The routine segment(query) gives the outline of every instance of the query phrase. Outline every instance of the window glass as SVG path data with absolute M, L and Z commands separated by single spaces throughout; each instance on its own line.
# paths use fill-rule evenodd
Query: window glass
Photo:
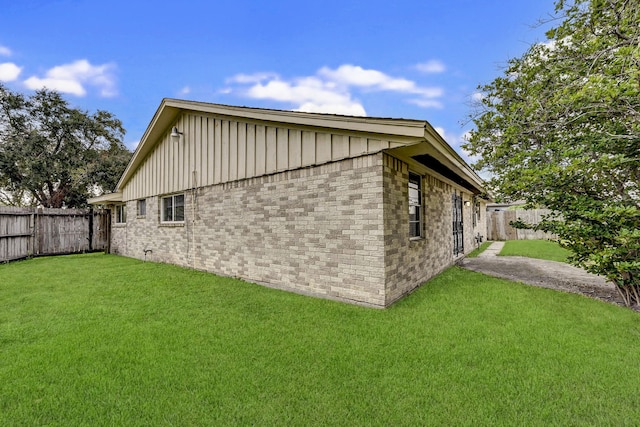
M 163 221 L 173 221 L 173 197 L 167 197 L 163 199 Z
M 116 223 L 126 223 L 126 205 L 122 204 L 124 205 L 117 205 L 116 208 Z
M 184 221 L 184 193 L 179 195 L 174 195 L 162 198 L 162 222 L 180 222 Z
M 421 237 L 422 233 L 422 202 L 421 177 L 418 175 L 413 173 L 409 173 L 408 195 L 409 201 L 409 221 L 410 231 L 409 236 L 412 238 L 417 237 Z
M 138 200 L 137 205 L 137 215 L 140 216 L 145 216 L 146 214 L 146 200 L 144 199 L 140 199 L 142 200 Z
M 174 221 L 184 221 L 184 195 L 176 195 L 178 196 L 174 196 L 174 206 L 175 204 L 174 213 Z

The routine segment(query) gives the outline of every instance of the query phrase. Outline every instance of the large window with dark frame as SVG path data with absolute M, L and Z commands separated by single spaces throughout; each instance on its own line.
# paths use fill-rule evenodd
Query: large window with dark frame
M 178 194 L 174 195 L 168 196 L 162 198 L 162 203 L 161 222 L 184 222 L 184 194 Z
M 422 225 L 423 221 L 422 216 L 422 178 L 420 175 L 410 172 L 409 175 L 408 191 L 409 205 L 409 223 L 410 229 L 409 234 L 410 238 L 418 238 L 422 237 Z

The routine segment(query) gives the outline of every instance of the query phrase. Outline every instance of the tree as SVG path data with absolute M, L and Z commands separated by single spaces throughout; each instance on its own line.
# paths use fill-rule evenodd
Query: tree
M 474 165 L 490 173 L 489 187 L 505 200 L 526 200 L 529 207 L 542 206 L 552 209 L 553 213 L 536 226 L 520 223 L 515 225 L 556 233 L 561 245 L 573 251 L 571 262 L 606 277 L 616 284 L 627 305 L 640 304 L 640 3 L 636 0 L 558 0 L 555 8 L 561 24 L 547 32 L 548 41 L 531 47 L 522 57 L 510 60 L 503 76 L 480 88 L 484 96 L 478 110 L 472 116 L 475 127 L 465 148 L 481 159 Z
M 131 155 L 122 142 L 124 131 L 120 121 L 108 112 L 101 111 L 91 114 L 72 107 L 56 92 L 47 90 L 37 91 L 30 97 L 15 93 L 0 85 L 0 193 L 5 204 L 29 204 L 47 207 L 85 207 L 87 198 L 113 190 Z

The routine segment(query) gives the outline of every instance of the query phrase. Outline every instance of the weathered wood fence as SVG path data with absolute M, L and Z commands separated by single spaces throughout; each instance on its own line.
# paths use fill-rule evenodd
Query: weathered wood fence
M 109 225 L 110 217 L 107 211 L 99 211 L 75 209 L 54 209 L 6 207 L 0 206 L 0 262 L 4 262 L 34 256 L 78 253 L 105 250 L 109 243 Z
M 511 226 L 510 222 L 515 221 L 520 218 L 526 223 L 537 224 L 542 220 L 542 216 L 552 212 L 547 209 L 537 209 L 535 210 L 513 210 L 491 211 L 487 211 L 487 239 L 500 241 L 509 240 L 535 240 L 550 239 L 556 237 L 554 235 L 540 231 L 536 231 L 523 229 L 517 229 Z

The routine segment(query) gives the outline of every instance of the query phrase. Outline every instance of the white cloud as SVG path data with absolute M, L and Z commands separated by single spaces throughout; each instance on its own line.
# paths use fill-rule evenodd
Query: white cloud
M 312 100 L 322 102 L 341 103 L 349 100 L 349 96 L 334 89 L 324 86 L 322 81 L 314 78 L 306 78 L 292 82 L 288 82 L 280 80 L 274 80 L 270 81 L 265 84 L 259 83 L 250 87 L 246 93 L 248 97 L 259 99 L 271 99 L 279 101 L 288 101 L 298 103 Z
M 278 75 L 274 73 L 256 73 L 254 74 L 238 74 L 228 79 L 227 78 L 227 83 L 237 83 L 242 84 L 259 83 L 265 80 L 273 79 L 278 77 Z
M 99 91 L 100 96 L 105 97 L 112 97 L 117 95 L 115 78 L 113 72 L 115 65 L 113 64 L 91 65 L 88 60 L 82 59 L 75 62 L 54 67 L 47 71 L 44 78 L 33 76 L 29 78 L 24 82 L 27 87 L 34 90 L 44 88 L 55 90 L 65 93 L 69 93 L 78 96 L 85 96 L 87 91 L 85 86 L 95 86 Z
M 442 61 L 436 60 L 430 60 L 430 61 L 423 63 L 418 64 L 414 67 L 420 72 L 429 74 L 436 73 L 441 73 L 446 71 L 446 67 Z
M 0 63 L 0 81 L 8 82 L 16 80 L 22 71 L 22 67 L 20 67 L 13 63 Z
M 24 82 L 27 87 L 34 90 L 45 88 L 57 91 L 64 93 L 68 93 L 80 96 L 86 95 L 86 91 L 84 88 L 79 82 L 71 80 L 65 80 L 50 78 L 43 78 L 43 79 L 33 76 L 24 81 Z
M 431 108 L 442 109 L 443 105 L 440 101 L 436 100 L 428 99 L 409 99 L 408 102 L 417 106 L 424 108 Z
M 361 67 L 348 64 L 339 66 L 337 69 L 331 69 L 327 67 L 323 67 L 318 71 L 318 75 L 323 76 L 326 80 L 349 86 L 356 86 L 377 88 L 383 90 L 407 90 L 413 87 L 414 83 L 408 80 L 399 78 L 393 78 L 377 70 L 369 69 L 364 69 Z
M 185 86 L 178 92 L 180 96 L 184 96 L 189 94 L 190 92 L 191 94 L 191 88 L 189 86 Z
M 478 102 L 482 101 L 485 97 L 486 96 L 482 93 L 480 92 L 476 92 L 471 95 L 471 97 L 472 101 L 477 102 Z
M 356 116 L 366 116 L 366 112 L 363 106 L 359 102 L 354 102 L 343 104 L 319 104 L 308 102 L 303 104 L 298 108 L 293 111 L 298 111 L 314 113 L 323 113 Z
M 338 88 L 330 82 L 326 82 L 316 77 L 305 77 L 288 82 L 277 77 L 265 83 L 259 82 L 242 91 L 242 95 L 255 99 L 269 99 L 282 102 L 289 102 L 299 106 L 293 110 L 299 111 L 356 115 L 366 115 L 364 108 L 359 102 L 353 100 L 348 92 Z
M 349 64 L 344 64 L 336 68 L 322 67 L 313 75 L 288 79 L 284 79 L 274 73 L 239 74 L 227 79 L 228 86 L 220 92 L 226 94 L 237 93 L 248 98 L 270 100 L 295 104 L 294 110 L 300 111 L 355 115 L 367 115 L 364 106 L 353 96 L 356 91 L 382 91 L 414 95 L 406 101 L 425 108 L 442 108 L 441 103 L 436 99 L 443 95 L 443 88 L 419 86 L 416 82 L 403 78 L 394 77 L 380 71 Z
M 371 69 L 365 69 L 359 66 L 344 64 L 333 70 L 327 67 L 323 67 L 318 71 L 318 75 L 336 83 L 348 86 L 352 86 L 365 87 L 373 90 L 388 91 L 417 94 L 427 97 L 438 97 L 442 95 L 442 89 L 435 87 L 420 87 L 413 81 L 402 78 L 394 78 L 380 71 Z
M 0 45 L 0 56 L 11 56 L 12 54 L 12 52 L 8 47 Z

